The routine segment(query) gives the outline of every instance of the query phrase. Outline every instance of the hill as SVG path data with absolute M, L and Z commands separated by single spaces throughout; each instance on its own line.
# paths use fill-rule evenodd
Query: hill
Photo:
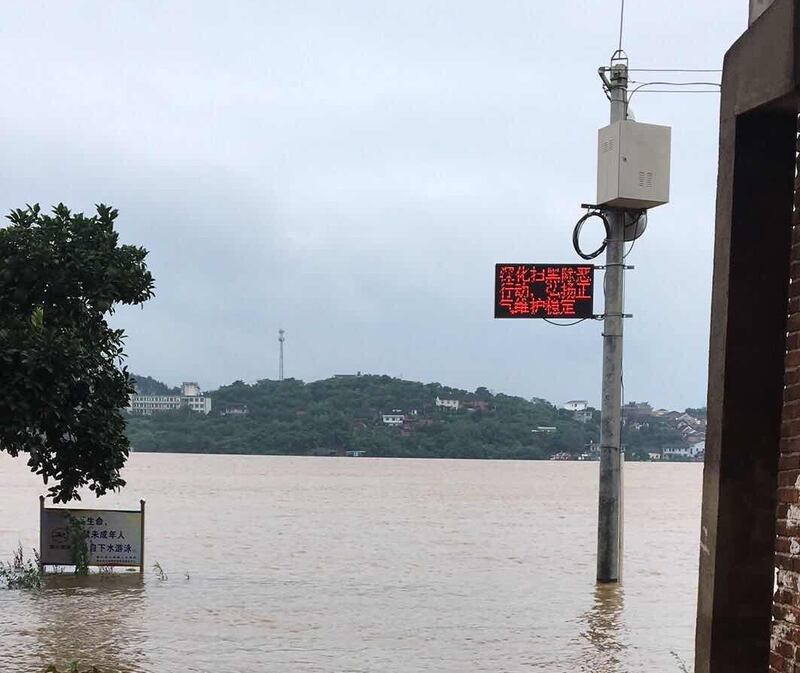
M 251 385 L 238 381 L 209 393 L 213 401 L 213 412 L 206 416 L 195 414 L 186 409 L 149 416 L 128 416 L 128 434 L 135 451 L 261 454 L 327 455 L 356 450 L 371 456 L 469 458 L 545 459 L 559 452 L 580 453 L 588 442 L 598 440 L 597 418 L 583 424 L 548 402 L 492 393 L 483 387 L 471 392 L 434 383 L 427 384 L 374 375 L 337 377 L 308 383 L 292 379 L 281 381 L 263 380 Z M 230 405 L 246 405 L 247 414 L 224 414 Z M 459 409 L 448 409 L 437 405 L 436 400 L 458 400 Z M 388 425 L 383 415 L 397 411 L 394 425 Z
M 132 374 L 137 392 L 141 395 L 172 395 L 179 394 L 180 389 L 177 387 L 170 387 L 166 384 L 151 377 L 147 376 Z

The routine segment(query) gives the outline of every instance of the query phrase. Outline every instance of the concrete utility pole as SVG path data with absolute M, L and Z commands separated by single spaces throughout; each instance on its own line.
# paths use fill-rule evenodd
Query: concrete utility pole
M 622 397 L 621 393 L 623 349 L 624 244 L 625 215 L 623 210 L 609 210 L 606 214 L 609 230 L 606 252 L 605 273 L 602 386 L 600 453 L 597 562 L 597 582 L 616 582 L 621 579 L 623 522 L 622 501 L 621 411 Z M 626 119 L 628 73 L 627 62 L 612 59 L 609 80 L 609 91 L 611 102 L 610 120 L 612 124 Z

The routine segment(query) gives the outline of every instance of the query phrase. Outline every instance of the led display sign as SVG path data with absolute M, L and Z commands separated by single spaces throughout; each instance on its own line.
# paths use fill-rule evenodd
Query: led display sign
M 495 318 L 593 318 L 594 265 L 507 263 L 495 265 Z

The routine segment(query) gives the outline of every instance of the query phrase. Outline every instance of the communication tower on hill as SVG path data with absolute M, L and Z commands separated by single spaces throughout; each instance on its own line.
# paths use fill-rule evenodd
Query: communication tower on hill
M 284 381 L 284 355 L 285 329 L 278 329 L 279 338 L 278 336 L 279 346 L 279 381 Z

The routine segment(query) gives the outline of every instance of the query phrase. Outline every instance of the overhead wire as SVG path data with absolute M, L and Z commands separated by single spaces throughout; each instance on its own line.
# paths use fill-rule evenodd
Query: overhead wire
M 721 73 L 722 69 L 704 69 L 682 68 L 629 68 L 628 72 L 681 72 L 704 73 Z
M 638 237 L 634 238 L 631 242 L 631 244 L 628 250 L 623 256 L 623 261 L 625 260 L 632 251 L 635 245 L 636 241 Z
M 720 82 L 704 82 L 682 81 L 646 81 L 630 79 L 627 84 L 638 84 L 644 86 L 658 85 L 673 86 L 720 86 Z M 642 87 L 634 87 L 635 90 Z
M 555 326 L 568 327 L 576 325 L 587 320 L 589 318 L 582 318 L 569 323 L 564 323 L 556 322 L 552 320 L 547 318 L 543 318 L 544 321 Z
M 677 87 L 690 86 L 714 86 L 718 87 L 722 85 L 717 82 L 681 82 L 659 81 L 654 81 L 650 82 L 646 82 L 639 84 L 639 86 L 633 88 L 628 95 L 628 102 L 632 97 L 632 96 L 640 90 L 649 86 L 673 86 Z
M 632 89 L 627 96 L 626 103 L 626 115 L 632 99 L 637 92 L 642 91 L 645 93 L 719 93 L 720 89 L 701 90 L 693 89 L 678 91 L 671 89 L 662 89 L 646 90 L 645 88 L 651 86 L 668 86 L 675 87 L 704 86 L 721 87 L 721 84 L 717 82 L 681 82 L 659 81 L 641 83 Z
M 649 90 L 642 90 L 641 93 L 673 93 L 686 94 L 705 93 L 720 94 L 720 89 L 696 90 L 678 91 L 667 89 L 657 89 L 653 90 L 647 89 Z

